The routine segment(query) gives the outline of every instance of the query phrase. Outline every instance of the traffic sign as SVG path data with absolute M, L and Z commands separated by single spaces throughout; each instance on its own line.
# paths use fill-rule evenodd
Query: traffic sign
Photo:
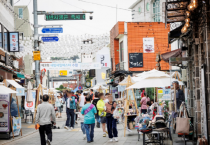
M 42 33 L 63 33 L 63 28 L 62 27 L 58 27 L 56 28 L 44 28 L 42 29 Z
M 60 39 L 56 36 L 52 37 L 43 37 L 41 38 L 43 42 L 54 42 L 59 40 Z
M 81 90 L 82 90 L 82 86 L 79 86 L 78 89 Z
M 45 16 L 45 20 L 48 21 L 53 21 L 56 20 L 54 21 L 59 20 L 85 20 L 86 18 L 85 14 L 64 14 L 52 15 L 48 14 L 46 15 Z

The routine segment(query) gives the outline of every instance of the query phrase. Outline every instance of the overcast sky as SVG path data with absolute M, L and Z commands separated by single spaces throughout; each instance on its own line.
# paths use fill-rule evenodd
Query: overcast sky
M 108 6 L 115 7 L 122 8 L 127 10 L 118 9 L 117 12 L 117 21 L 132 21 L 132 17 L 131 12 L 128 8 L 137 0 L 38 0 L 38 10 L 41 11 L 85 11 L 83 10 L 90 11 L 94 11 L 93 16 L 93 20 L 90 20 L 89 17 L 90 14 L 86 14 L 86 20 L 64 21 L 60 21 L 48 22 L 44 20 L 44 16 L 43 15 L 39 15 L 39 25 L 61 24 L 63 24 L 64 32 L 64 34 L 77 35 L 90 34 L 97 35 L 105 33 L 109 33 L 112 28 L 116 23 L 116 9 L 114 8 L 106 7 Z M 33 24 L 33 14 L 32 16 L 33 8 L 33 0 L 15 0 L 16 5 L 28 5 L 29 3 L 30 20 Z M 95 3 L 100 4 L 100 5 L 92 4 Z M 41 27 L 39 31 L 41 35 Z M 107 5 L 107 6 L 99 6 L 101 5 Z

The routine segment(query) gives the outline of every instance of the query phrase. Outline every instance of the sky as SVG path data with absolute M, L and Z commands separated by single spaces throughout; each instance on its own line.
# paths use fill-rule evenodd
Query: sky
M 41 11 L 51 11 L 49 12 L 56 11 L 54 12 L 63 11 L 61 12 L 66 11 L 93 11 L 95 12 L 91 15 L 93 16 L 93 20 L 89 19 L 90 14 L 86 14 L 86 20 L 62 21 L 51 21 L 49 22 L 44 20 L 44 15 L 39 15 L 38 21 L 39 25 L 64 24 L 63 25 L 63 34 L 65 34 L 77 36 L 86 34 L 97 35 L 103 34 L 106 33 L 110 33 L 110 31 L 117 21 L 132 21 L 132 15 L 131 10 L 127 9 L 137 0 L 38 0 L 38 10 Z M 15 6 L 22 5 L 28 5 L 29 9 L 30 17 L 30 22 L 33 23 L 33 0 L 14 0 Z M 118 9 L 116 11 L 116 8 L 112 8 L 110 7 L 116 7 L 117 5 Z M 39 34 L 41 34 L 41 28 L 39 28 Z M 97 3 L 98 5 L 94 4 L 92 3 Z M 100 6 L 102 5 L 108 5 L 106 6 Z M 117 16 L 116 18 L 116 14 L 117 12 Z

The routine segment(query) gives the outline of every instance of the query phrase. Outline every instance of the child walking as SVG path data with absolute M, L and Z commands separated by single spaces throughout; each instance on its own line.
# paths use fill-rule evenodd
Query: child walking
M 76 114 L 78 114 L 81 125 L 81 129 L 83 133 L 83 139 L 85 140 L 86 139 L 86 135 L 84 123 L 84 115 L 81 114 L 82 107 L 81 106 L 79 112 L 76 112 Z

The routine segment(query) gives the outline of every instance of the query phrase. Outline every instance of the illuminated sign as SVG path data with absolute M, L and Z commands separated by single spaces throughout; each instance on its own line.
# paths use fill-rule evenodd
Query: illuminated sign
M 45 15 L 45 20 L 48 21 L 53 21 L 56 20 L 54 21 L 59 20 L 85 20 L 86 18 L 85 14 L 60 14 L 58 15 Z

